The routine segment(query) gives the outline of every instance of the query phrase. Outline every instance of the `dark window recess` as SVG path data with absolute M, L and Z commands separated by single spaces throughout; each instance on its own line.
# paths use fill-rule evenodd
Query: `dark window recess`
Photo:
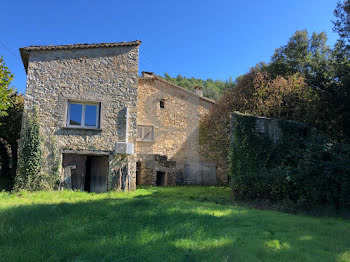
M 141 162 L 138 161 L 136 164 L 136 186 L 140 185 L 141 183 Z
M 156 177 L 156 186 L 164 186 L 166 184 L 165 179 L 166 179 L 166 175 L 165 172 L 159 172 L 158 170 Z
M 160 100 L 160 108 L 164 109 L 165 107 L 165 101 L 164 100 Z

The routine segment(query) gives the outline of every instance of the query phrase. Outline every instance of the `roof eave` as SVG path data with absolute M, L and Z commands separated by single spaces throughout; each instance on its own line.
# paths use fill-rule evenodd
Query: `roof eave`
M 37 46 L 33 46 L 23 47 L 19 49 L 22 60 L 26 73 L 27 73 L 29 57 L 29 53 L 32 51 L 43 51 L 58 50 L 79 49 L 101 48 L 111 48 L 115 47 L 132 46 L 139 46 L 141 43 L 140 39 L 135 41 L 127 42 L 106 43 L 92 44 L 83 44 L 61 45 L 55 45 Z

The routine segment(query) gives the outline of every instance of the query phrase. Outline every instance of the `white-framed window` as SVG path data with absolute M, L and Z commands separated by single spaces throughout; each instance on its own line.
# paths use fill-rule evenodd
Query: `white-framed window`
M 84 102 L 78 102 L 70 101 L 69 100 L 68 105 L 67 127 L 82 128 L 89 128 L 98 129 L 100 124 L 100 103 Z
M 137 125 L 137 140 L 140 141 L 149 142 L 153 142 L 154 140 L 154 130 L 153 126 L 143 126 L 139 125 L 138 127 Z

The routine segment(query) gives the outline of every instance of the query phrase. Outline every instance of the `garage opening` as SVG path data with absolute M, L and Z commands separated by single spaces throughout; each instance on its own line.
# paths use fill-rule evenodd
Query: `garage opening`
M 107 190 L 108 164 L 108 156 L 81 155 L 75 154 L 63 154 L 63 165 L 65 176 L 64 182 L 64 186 L 70 188 L 74 190 L 78 190 L 82 191 L 99 193 L 108 191 Z
M 166 173 L 164 172 L 157 171 L 156 180 L 156 186 L 162 186 L 166 185 Z

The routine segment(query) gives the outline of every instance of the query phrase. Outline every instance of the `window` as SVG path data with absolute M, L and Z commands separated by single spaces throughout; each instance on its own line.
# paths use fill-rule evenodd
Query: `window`
M 152 142 L 154 141 L 154 137 L 153 126 L 138 126 L 137 129 L 137 140 L 140 141 Z
M 93 103 L 73 102 L 69 102 L 68 105 L 68 109 L 67 126 L 70 127 L 91 128 L 95 128 L 95 129 L 99 128 L 99 121 L 100 103 Z
M 160 108 L 163 109 L 165 108 L 165 100 L 161 99 L 163 100 L 160 100 Z

